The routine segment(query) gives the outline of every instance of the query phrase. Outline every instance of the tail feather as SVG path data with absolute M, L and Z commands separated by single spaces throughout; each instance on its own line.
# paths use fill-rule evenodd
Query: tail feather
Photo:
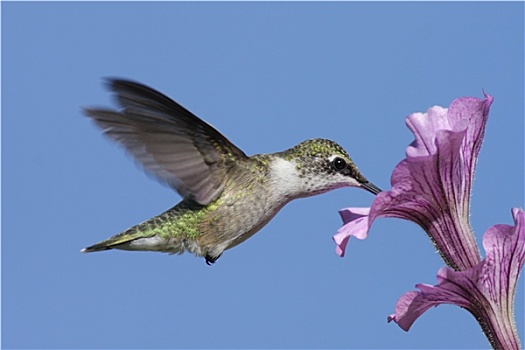
M 124 247 L 131 242 L 137 239 L 142 238 L 141 233 L 138 229 L 139 225 L 138 225 L 107 239 L 85 248 L 81 250 L 82 253 L 86 253 L 102 251 L 114 249 Z
M 84 253 L 98 252 L 99 251 L 110 250 L 113 248 L 111 247 L 106 245 L 100 244 L 96 244 L 82 249 L 81 252 Z

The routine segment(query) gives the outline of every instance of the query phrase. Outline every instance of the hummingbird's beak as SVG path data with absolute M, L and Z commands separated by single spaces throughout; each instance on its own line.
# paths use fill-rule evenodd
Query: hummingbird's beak
M 375 195 L 383 191 L 372 183 L 367 181 L 368 182 L 361 183 L 362 188 L 363 188 L 372 193 Z

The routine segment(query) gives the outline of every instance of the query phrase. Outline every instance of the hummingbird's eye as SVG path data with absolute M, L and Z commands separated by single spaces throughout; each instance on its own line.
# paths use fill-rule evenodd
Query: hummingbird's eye
M 340 171 L 346 168 L 346 161 L 343 159 L 339 157 L 337 157 L 332 160 L 332 166 L 333 166 L 335 170 Z

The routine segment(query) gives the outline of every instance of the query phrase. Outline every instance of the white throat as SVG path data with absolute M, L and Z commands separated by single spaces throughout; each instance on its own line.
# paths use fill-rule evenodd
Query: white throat
M 290 198 L 290 197 L 294 198 L 299 194 L 303 193 L 307 190 L 304 179 L 300 176 L 301 174 L 297 168 L 297 164 L 293 161 L 289 161 L 276 156 L 270 163 L 270 177 L 271 187 L 274 195 L 279 197 L 281 196 Z

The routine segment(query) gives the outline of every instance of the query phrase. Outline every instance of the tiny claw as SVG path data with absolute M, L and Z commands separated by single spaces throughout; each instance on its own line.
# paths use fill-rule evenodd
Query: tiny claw
M 216 260 L 223 254 L 220 254 L 216 257 L 212 257 L 211 255 L 207 254 L 205 257 L 206 263 L 209 267 L 210 266 L 216 262 Z

